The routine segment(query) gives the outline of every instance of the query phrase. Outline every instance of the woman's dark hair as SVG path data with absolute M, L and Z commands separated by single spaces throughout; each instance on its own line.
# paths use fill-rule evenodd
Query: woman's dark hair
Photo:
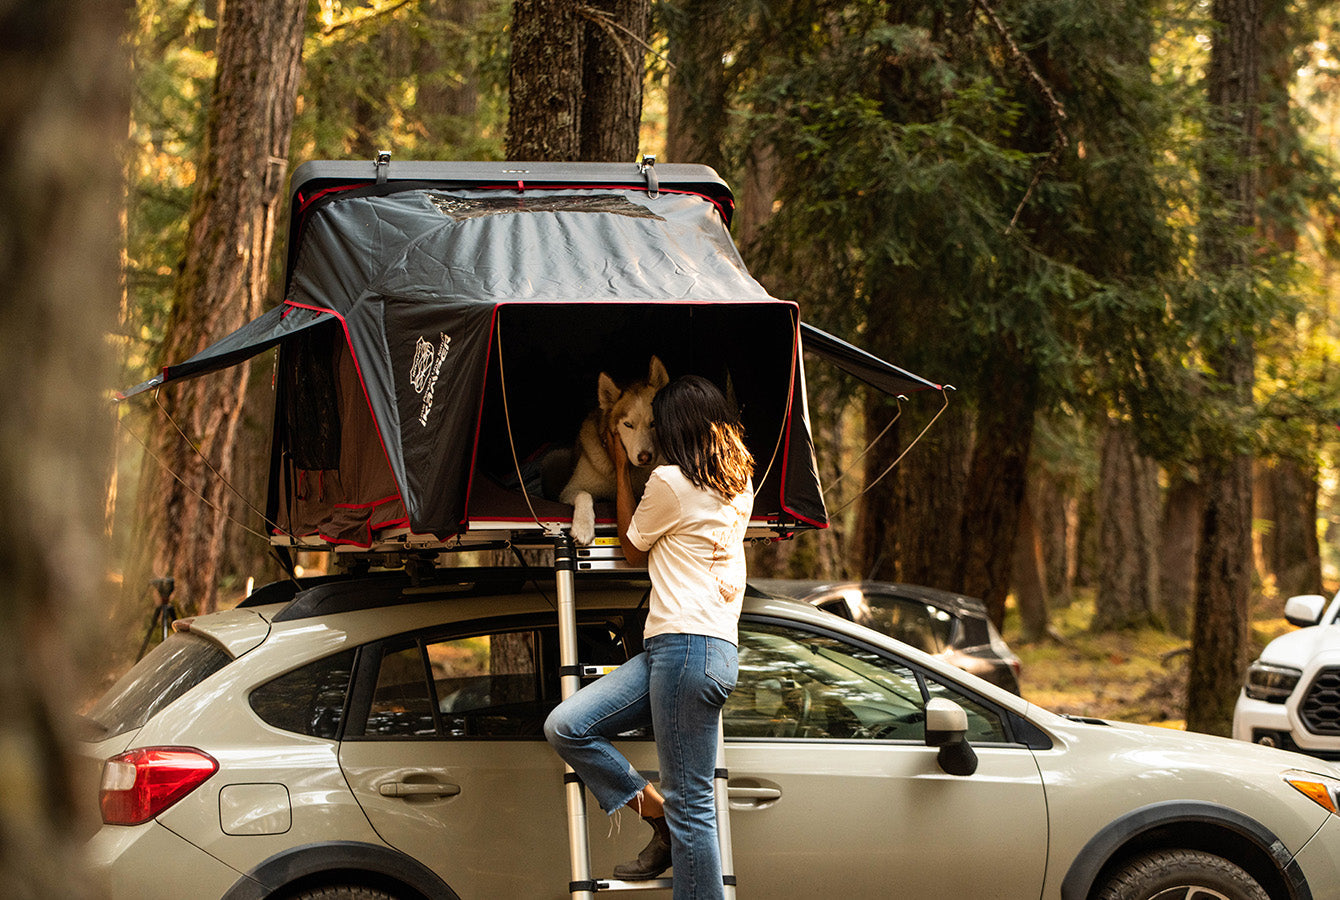
M 714 489 L 728 499 L 744 491 L 752 474 L 754 461 L 745 445 L 738 415 L 717 387 L 708 379 L 695 375 L 685 375 L 672 381 L 657 392 L 653 400 L 653 416 L 661 451 L 667 461 L 678 466 L 696 487 Z

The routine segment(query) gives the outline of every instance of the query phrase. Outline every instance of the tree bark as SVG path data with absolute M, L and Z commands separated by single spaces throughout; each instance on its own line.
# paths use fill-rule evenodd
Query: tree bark
M 639 147 L 645 58 L 650 15 L 650 0 L 593 0 L 588 5 L 583 39 L 580 159 L 584 161 L 636 161 Z
M 1200 541 L 1204 500 L 1202 487 L 1183 473 L 1174 472 L 1168 475 L 1169 484 L 1164 497 L 1160 544 L 1160 604 L 1170 630 L 1180 636 L 1189 636 L 1190 616 L 1196 591 L 1196 562 Z
M 669 18 L 667 29 L 669 59 L 674 67 L 671 71 L 667 94 L 667 129 L 665 155 L 669 161 L 706 164 L 719 171 L 724 171 L 724 148 L 728 111 L 726 99 L 727 81 L 722 61 L 727 49 L 731 23 L 727 19 L 727 10 L 719 0 L 685 0 Z
M 966 487 L 962 525 L 963 556 L 959 590 L 982 599 L 996 628 L 1002 627 L 1009 586 L 1014 537 L 1017 532 L 1019 508 L 1025 494 L 1027 466 L 1038 397 L 1037 373 L 1021 359 L 1016 348 L 1006 347 L 988 366 L 983 380 L 972 460 Z
M 511 57 L 509 76 L 509 114 L 505 152 L 508 159 L 520 161 L 568 161 L 577 159 L 581 150 L 582 36 L 575 4 L 562 0 L 514 0 Z
M 103 516 L 106 468 L 112 452 L 112 412 L 104 390 L 114 376 L 105 335 L 114 331 L 119 299 L 119 213 L 123 205 L 120 153 L 129 126 L 129 65 L 125 50 L 129 3 L 40 0 L 0 7 L 0 162 L 6 175 L 0 182 L 0 372 L 8 395 L 0 408 L 0 631 L 7 645 L 0 661 L 0 879 L 7 897 L 91 898 L 99 895 L 86 871 L 81 838 L 96 825 L 96 783 L 68 750 L 70 712 L 85 700 L 106 622 L 108 561 Z
M 1153 461 L 1141 454 L 1128 425 L 1109 419 L 1103 426 L 1099 489 L 1100 556 L 1103 561 L 1091 627 L 1095 631 L 1163 625 L 1158 608 L 1158 495 L 1157 468 Z
M 1023 640 L 1036 641 L 1047 637 L 1049 627 L 1047 594 L 1042 549 L 1042 538 L 1032 504 L 1026 493 L 1020 508 L 1012 571 L 1012 581 L 1022 628 Z
M 173 305 L 160 354 L 162 361 L 182 361 L 261 313 L 268 287 L 270 258 L 278 210 L 284 198 L 290 131 L 299 76 L 306 3 L 299 0 L 228 0 L 219 25 L 217 73 L 189 222 L 184 265 L 175 282 Z M 157 416 L 148 444 L 155 458 L 145 459 L 138 504 L 142 544 L 152 560 L 127 587 L 134 597 L 145 590 L 144 571 L 176 578 L 178 600 L 202 613 L 217 607 L 234 445 L 250 368 L 241 366 L 164 390 L 161 400 L 166 416 Z
M 1251 514 L 1252 504 L 1251 458 L 1246 438 L 1251 412 L 1255 356 L 1251 307 L 1251 249 L 1239 235 L 1252 233 L 1255 220 L 1261 0 L 1214 0 L 1211 16 L 1216 24 L 1207 81 L 1210 123 L 1203 177 L 1207 190 L 1207 226 L 1202 233 L 1203 266 L 1223 287 L 1217 299 L 1223 308 L 1206 340 L 1205 357 L 1219 379 L 1217 396 L 1226 429 L 1219 453 L 1201 466 L 1206 495 L 1197 574 L 1188 693 L 1187 728 L 1227 736 L 1248 646 L 1248 620 L 1252 570 Z
M 1273 466 L 1259 468 L 1257 482 L 1261 489 L 1255 517 L 1270 522 L 1270 528 L 1260 537 L 1265 571 L 1274 577 L 1276 591 L 1281 598 L 1308 593 L 1323 593 L 1319 540 L 1316 527 L 1318 507 L 1318 477 L 1315 464 L 1284 458 L 1276 461 Z
M 1041 544 L 1041 554 L 1044 570 L 1044 587 L 1050 608 L 1065 608 L 1072 602 L 1076 578 L 1079 503 L 1077 498 L 1069 496 L 1062 481 L 1039 469 L 1031 480 L 1030 502 L 1033 508 Z

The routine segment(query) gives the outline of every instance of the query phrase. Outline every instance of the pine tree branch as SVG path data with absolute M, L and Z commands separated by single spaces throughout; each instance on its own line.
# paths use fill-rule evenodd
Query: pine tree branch
M 1027 54 L 1023 52 L 988 0 L 974 0 L 974 4 L 983 14 L 1008 48 L 1011 57 L 1042 96 L 1046 105 L 1056 138 L 1052 151 L 1035 173 L 1033 179 L 1021 200 L 1006 230 L 1007 234 L 1014 229 L 1024 207 L 1040 183 L 1045 172 L 1054 166 L 1069 143 L 1064 127 L 1068 117 L 1063 105 L 1057 98 L 1051 87 L 1041 75 Z

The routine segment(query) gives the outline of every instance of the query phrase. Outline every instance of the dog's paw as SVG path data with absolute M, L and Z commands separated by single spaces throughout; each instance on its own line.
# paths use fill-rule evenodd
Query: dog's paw
M 575 499 L 571 536 L 576 544 L 585 546 L 591 544 L 595 535 L 595 521 L 592 496 L 587 493 L 581 493 Z

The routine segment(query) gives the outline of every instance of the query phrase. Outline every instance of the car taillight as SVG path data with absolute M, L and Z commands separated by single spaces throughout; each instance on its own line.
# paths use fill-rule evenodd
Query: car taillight
M 132 750 L 109 759 L 104 763 L 101 783 L 100 798 L 103 823 L 119 825 L 136 825 L 152 819 L 196 788 L 218 770 L 218 763 L 210 756 L 198 750 L 179 747 L 152 747 Z

